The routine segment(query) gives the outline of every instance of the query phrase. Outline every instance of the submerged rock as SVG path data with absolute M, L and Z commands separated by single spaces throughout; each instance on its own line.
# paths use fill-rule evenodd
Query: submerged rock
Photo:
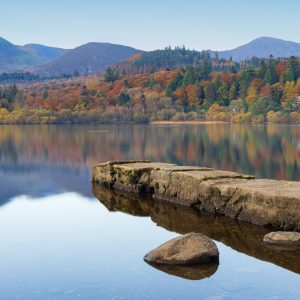
M 266 235 L 265 235 L 263 239 L 264 243 L 275 245 L 292 246 L 300 246 L 300 233 L 298 232 L 279 231 L 277 232 L 272 232 Z
M 214 241 L 210 239 L 204 235 L 199 233 L 189 233 L 182 236 L 174 238 L 155 249 L 146 254 L 144 258 L 145 262 L 166 265 L 192 265 L 203 264 L 208 263 L 214 261 L 218 261 L 219 254 L 218 249 Z

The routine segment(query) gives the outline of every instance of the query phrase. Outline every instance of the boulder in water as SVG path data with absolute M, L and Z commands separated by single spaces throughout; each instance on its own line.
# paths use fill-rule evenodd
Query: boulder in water
M 144 258 L 145 262 L 166 265 L 192 265 L 203 264 L 208 263 L 214 261 L 218 261 L 219 255 L 218 249 L 214 241 L 210 239 L 204 235 L 199 233 L 189 233 L 182 236 L 174 238 L 155 249 L 146 254 Z

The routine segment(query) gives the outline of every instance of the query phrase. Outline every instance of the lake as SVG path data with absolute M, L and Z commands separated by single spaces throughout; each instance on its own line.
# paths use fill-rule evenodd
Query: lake
M 1 126 L 0 131 L 0 264 L 1 268 L 0 299 L 86 299 L 296 299 L 300 299 L 300 252 L 274 249 L 263 245 L 261 239 L 269 229 L 220 217 L 205 215 L 192 210 L 146 199 L 138 199 L 129 195 L 107 190 L 101 187 L 91 187 L 91 168 L 97 163 L 112 160 L 143 159 L 175 163 L 181 165 L 198 165 L 251 174 L 261 178 L 300 180 L 300 126 L 259 126 L 224 124 L 185 126 L 94 125 L 88 126 Z M 145 263 L 142 258 L 147 252 L 171 238 L 190 231 L 202 232 L 216 241 L 220 252 L 220 263 L 201 270 L 159 270 Z

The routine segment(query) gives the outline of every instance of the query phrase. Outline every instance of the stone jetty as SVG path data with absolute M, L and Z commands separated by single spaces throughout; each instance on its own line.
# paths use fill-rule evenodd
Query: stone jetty
M 189 166 L 178 166 L 174 164 L 162 163 L 154 163 L 147 161 L 112 161 L 96 165 L 93 169 L 93 184 L 101 184 L 107 187 L 136 194 L 148 195 L 155 199 L 163 200 L 182 205 L 195 208 L 201 211 L 217 215 L 222 215 L 259 225 L 268 226 L 283 230 L 300 231 L 300 182 L 283 181 L 264 179 L 256 179 L 252 176 L 226 171 L 217 170 L 205 167 Z

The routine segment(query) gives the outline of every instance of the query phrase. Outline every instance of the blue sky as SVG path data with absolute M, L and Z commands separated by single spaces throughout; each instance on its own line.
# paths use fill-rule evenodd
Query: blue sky
M 153 0 L 143 1 L 129 0 L 125 1 L 117 0 L 104 1 L 100 0 L 43 0 L 10 0 L 8 1 L 1 1 L 0 36 L 16 44 L 36 43 L 71 48 L 91 41 L 116 43 L 132 46 L 144 50 L 158 49 L 167 46 L 184 45 L 189 48 L 198 50 L 207 49 L 219 50 L 230 49 L 261 36 L 271 36 L 300 42 L 300 20 L 299 16 L 300 0 L 251 0 L 181 0 Z

